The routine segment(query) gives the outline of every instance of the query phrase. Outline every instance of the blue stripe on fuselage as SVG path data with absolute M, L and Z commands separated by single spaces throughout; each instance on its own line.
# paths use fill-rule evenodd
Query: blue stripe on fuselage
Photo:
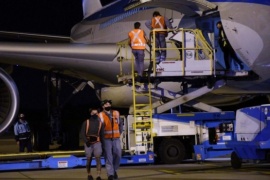
M 109 20 L 105 22 L 100 24 L 100 29 L 106 28 L 107 27 L 119 21 L 121 21 L 121 20 L 133 15 L 145 9 L 147 9 L 146 7 L 142 7 L 140 8 L 136 8 L 128 11 L 124 13 Z

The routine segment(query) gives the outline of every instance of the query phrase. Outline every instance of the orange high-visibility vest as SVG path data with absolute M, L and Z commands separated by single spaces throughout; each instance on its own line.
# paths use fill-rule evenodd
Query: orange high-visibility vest
M 135 29 L 129 32 L 129 36 L 131 43 L 132 50 L 133 49 L 140 49 L 144 50 L 146 45 L 146 41 L 144 35 L 144 31 L 140 29 Z
M 117 111 L 111 111 L 112 116 L 112 120 L 110 120 L 109 116 L 104 112 L 100 112 L 99 116 L 104 125 L 104 137 L 107 138 L 111 139 L 112 138 L 120 138 L 119 123 L 119 112 Z
M 165 20 L 163 16 L 155 16 L 157 17 L 153 17 L 152 20 L 151 27 L 154 29 L 166 29 L 166 27 Z M 167 32 L 163 31 L 157 31 L 157 33 L 161 33 L 164 34 Z

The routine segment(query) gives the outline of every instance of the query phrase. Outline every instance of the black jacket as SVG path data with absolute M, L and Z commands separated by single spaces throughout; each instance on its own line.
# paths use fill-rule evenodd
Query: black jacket
M 226 47 L 227 49 L 227 47 L 231 47 L 231 46 L 228 40 L 224 30 L 222 27 L 220 30 L 219 28 L 218 41 L 219 45 L 222 50 Z M 226 45 L 224 47 L 224 41 L 226 41 Z M 223 31 L 223 35 L 225 36 L 222 36 L 221 32 Z

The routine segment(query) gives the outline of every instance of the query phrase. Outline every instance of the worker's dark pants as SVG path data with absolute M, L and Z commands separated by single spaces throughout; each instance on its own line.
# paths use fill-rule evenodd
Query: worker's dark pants
M 166 34 L 156 33 L 155 38 L 156 48 L 158 48 L 156 49 L 161 48 L 161 49 L 155 51 L 156 55 L 155 54 L 156 58 L 156 63 L 158 63 L 162 61 L 165 61 L 166 59 Z
M 132 52 L 135 58 L 136 69 L 137 71 L 139 76 L 143 76 L 144 66 L 144 58 L 145 54 L 144 53 L 144 49 L 133 49 Z
M 231 65 L 231 59 L 232 57 L 235 61 L 240 67 L 240 69 L 244 69 L 243 68 L 242 62 L 239 59 L 234 51 L 234 50 L 231 46 L 227 45 L 228 46 L 223 47 L 224 58 L 226 69 L 226 70 L 230 70 L 232 68 Z
M 32 152 L 32 146 L 31 139 L 25 139 L 23 140 L 19 140 L 19 150 L 20 152 L 24 152 L 24 149 L 27 148 L 27 152 Z

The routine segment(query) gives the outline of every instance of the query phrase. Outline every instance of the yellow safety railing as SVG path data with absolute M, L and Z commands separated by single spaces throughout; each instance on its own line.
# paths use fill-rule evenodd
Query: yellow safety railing
M 173 39 L 181 43 L 182 43 L 182 47 L 176 47 L 175 42 L 171 40 L 167 41 L 166 40 L 167 47 L 165 48 L 156 47 L 156 33 L 159 33 L 160 31 L 164 32 L 164 29 L 155 29 L 152 31 L 153 37 L 152 46 L 153 72 L 153 76 L 157 75 L 156 74 L 156 51 L 165 50 L 167 51 L 167 55 L 170 54 L 169 51 L 172 51 L 179 52 L 177 57 L 167 57 L 166 60 L 181 60 L 182 62 L 182 67 L 183 77 L 185 74 L 185 68 L 184 64 L 185 64 L 186 55 L 185 51 L 190 50 L 195 50 L 195 60 L 201 60 L 199 54 L 203 53 L 205 58 L 204 59 L 208 58 L 207 59 L 211 60 L 211 70 L 213 70 L 213 62 L 214 64 L 213 57 L 213 50 L 204 37 L 199 29 L 185 29 L 181 28 L 179 29 L 167 29 L 168 33 L 169 32 L 181 33 L 181 39 Z M 190 33 L 194 35 L 194 47 L 185 47 L 186 41 L 188 41 L 185 37 L 185 33 Z M 167 44 L 171 44 L 170 48 Z M 181 55 L 179 54 L 181 51 Z
M 191 50 L 195 50 L 195 60 L 201 60 L 206 59 L 211 60 L 211 66 L 210 68 L 213 72 L 214 62 L 214 57 L 212 48 L 205 39 L 202 33 L 199 29 L 185 29 L 182 28 L 174 30 L 167 29 L 168 33 L 173 31 L 176 33 L 182 33 L 176 37 L 180 37 L 180 39 L 166 40 L 166 48 L 162 48 L 156 47 L 156 33 L 165 30 L 155 29 L 151 32 L 152 35 L 150 39 L 152 49 L 151 47 L 147 47 L 146 51 L 150 54 L 149 58 L 145 58 L 145 61 L 150 61 L 150 58 L 152 59 L 153 67 L 153 72 L 152 76 L 156 76 L 156 51 L 165 50 L 167 51 L 167 56 L 166 60 L 173 60 L 182 62 L 182 67 L 183 77 L 185 74 L 185 67 L 186 55 L 186 51 Z M 128 49 L 128 40 L 125 40 L 118 43 L 117 44 L 119 48 L 118 56 L 118 60 L 120 65 L 120 76 L 124 75 L 123 74 L 123 67 L 122 63 L 125 61 L 132 61 L 133 56 L 129 47 Z M 185 33 L 191 33 L 194 37 L 194 47 L 186 47 L 185 45 L 187 40 Z M 181 47 L 177 47 L 177 43 L 182 45 Z

